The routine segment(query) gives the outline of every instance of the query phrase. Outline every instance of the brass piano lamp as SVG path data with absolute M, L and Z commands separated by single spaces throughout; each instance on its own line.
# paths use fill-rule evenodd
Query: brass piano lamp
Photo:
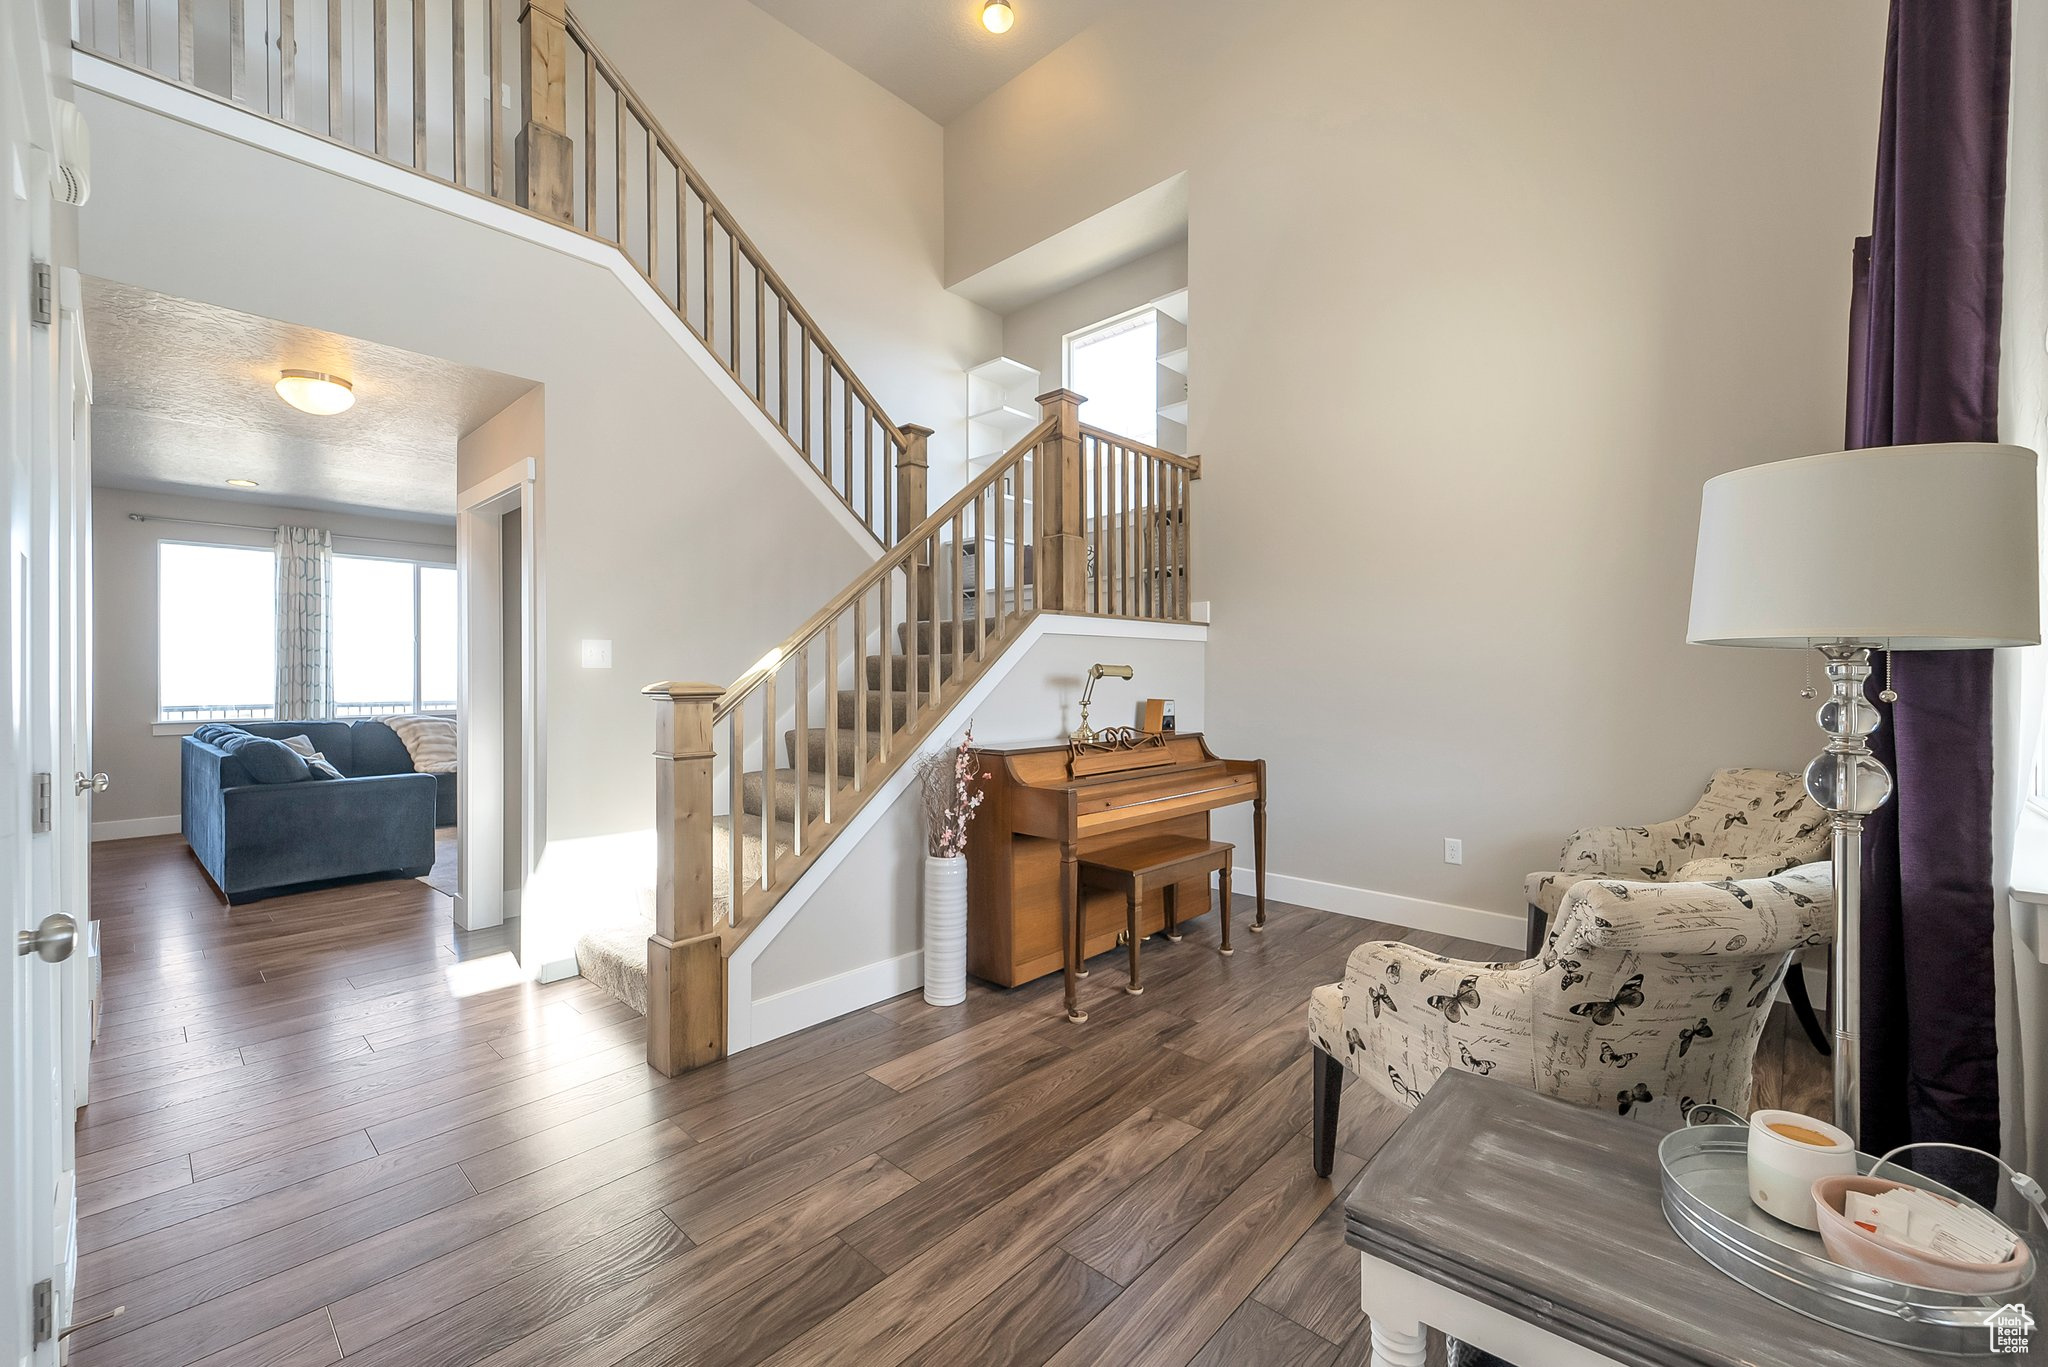
M 1080 700 L 1080 726 L 1072 733 L 1071 740 L 1077 743 L 1086 744 L 1096 739 L 1097 733 L 1089 727 L 1088 715 L 1093 689 L 1097 681 L 1105 677 L 1127 680 L 1135 678 L 1132 666 L 1097 663 L 1090 667 L 1085 688 Z

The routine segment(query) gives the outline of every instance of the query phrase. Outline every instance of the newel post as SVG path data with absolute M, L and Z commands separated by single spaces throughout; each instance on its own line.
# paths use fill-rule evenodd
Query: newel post
M 924 521 L 929 512 L 928 499 L 928 440 L 934 429 L 908 423 L 900 428 L 904 438 L 904 447 L 898 459 L 896 490 L 897 516 L 895 531 L 898 540 Z
M 573 221 L 573 194 L 571 188 L 573 149 L 567 130 L 565 75 L 568 43 L 561 0 L 524 0 L 519 16 L 522 90 L 525 118 L 515 146 L 519 202 L 536 213 L 567 223 Z
M 1083 521 L 1082 446 L 1079 413 L 1084 397 L 1068 389 L 1058 389 L 1037 397 L 1044 417 L 1056 421 L 1056 429 L 1037 452 L 1037 541 L 1035 581 L 1038 608 L 1050 611 L 1079 611 L 1085 607 L 1086 549 Z
M 668 1076 L 723 1058 L 726 1044 L 726 972 L 713 909 L 713 712 L 723 688 L 715 684 L 662 682 L 642 690 L 656 705 L 656 929 L 648 944 L 647 1012 L 649 1065 Z

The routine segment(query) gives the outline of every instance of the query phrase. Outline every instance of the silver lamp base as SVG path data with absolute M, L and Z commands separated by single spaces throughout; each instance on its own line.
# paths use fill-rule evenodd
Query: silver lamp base
M 1829 738 L 1828 745 L 1805 769 L 1805 788 L 1814 801 L 1829 812 L 1833 836 L 1832 863 L 1837 908 L 1831 1017 L 1834 1036 L 1834 1124 L 1860 1141 L 1860 891 L 1863 828 L 1865 819 L 1892 796 L 1893 777 L 1870 751 L 1867 739 L 1880 725 L 1880 717 L 1863 693 L 1870 672 L 1871 643 L 1839 642 L 1816 645 L 1825 659 L 1831 694 L 1818 711 L 1818 722 Z

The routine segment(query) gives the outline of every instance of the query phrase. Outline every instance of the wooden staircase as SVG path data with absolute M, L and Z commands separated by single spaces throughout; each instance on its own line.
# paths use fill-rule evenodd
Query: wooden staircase
M 727 1013 L 725 962 L 894 774 L 931 744 L 956 705 L 1042 610 L 1180 621 L 1189 617 L 1187 510 L 1200 461 L 1130 442 L 1079 423 L 1080 396 L 1064 390 L 1041 396 L 1042 423 L 879 558 L 807 623 L 731 686 L 667 682 L 644 690 L 657 704 L 657 888 L 645 979 L 650 1063 L 668 1074 L 724 1056 Z M 630 973 L 624 963 L 585 970 L 601 980 Z M 614 940 L 613 959 L 630 954 L 631 939 Z

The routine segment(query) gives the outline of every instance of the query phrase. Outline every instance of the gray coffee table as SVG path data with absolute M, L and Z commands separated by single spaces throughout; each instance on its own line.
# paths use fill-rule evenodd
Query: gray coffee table
M 1422 1367 L 1424 1326 L 1431 1326 L 1524 1367 L 1873 1367 L 1964 1361 L 1879 1344 L 1788 1310 L 1721 1275 L 1676 1238 L 1662 1213 L 1657 1129 L 1532 1094 L 1508 1083 L 1456 1072 L 1446 1074 L 1365 1169 L 1346 1200 L 1347 1240 L 1361 1255 L 1361 1305 L 1371 1320 L 1375 1367 Z M 2033 1315 L 2048 1330 L 2039 1284 L 2029 1297 Z

